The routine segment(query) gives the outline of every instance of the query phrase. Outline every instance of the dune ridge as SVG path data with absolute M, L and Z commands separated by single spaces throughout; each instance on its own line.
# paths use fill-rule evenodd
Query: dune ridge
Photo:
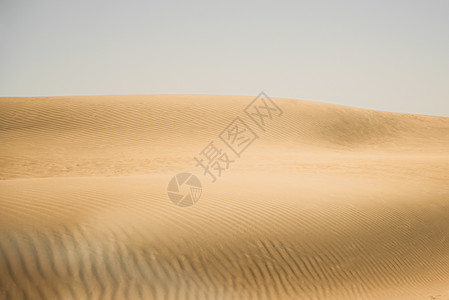
M 242 111 L 254 97 L 191 95 L 137 95 L 120 96 L 21 98 L 0 98 L 0 291 L 0 298 L 11 299 L 375 299 L 449 299 L 449 118 L 382 112 L 306 101 L 272 98 L 284 113 L 268 124 L 265 132 L 253 124 Z M 218 141 L 218 134 L 238 115 L 260 136 L 214 183 L 195 164 L 194 158 L 211 140 Z M 179 172 L 193 172 L 202 181 L 203 193 L 199 202 L 188 208 L 176 207 L 168 198 L 166 190 L 170 179 Z

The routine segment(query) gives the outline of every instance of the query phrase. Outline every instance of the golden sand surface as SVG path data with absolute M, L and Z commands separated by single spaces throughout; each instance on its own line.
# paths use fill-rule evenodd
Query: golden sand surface
M 263 116 L 245 113 L 245 107 L 252 109 L 253 97 L 193 95 L 137 95 L 123 96 L 0 98 L 0 299 L 449 299 L 449 118 L 384 112 L 298 100 L 271 98 L 280 112 L 259 106 Z M 175 204 L 168 198 L 167 187 L 173 175 L 191 172 L 201 183 L 201 196 L 195 204 L 184 208 Z M 195 161 L 211 142 L 232 161 L 219 175 L 215 169 L 215 180 Z M 224 141 L 231 136 L 229 125 L 238 117 L 252 138 L 238 156 Z

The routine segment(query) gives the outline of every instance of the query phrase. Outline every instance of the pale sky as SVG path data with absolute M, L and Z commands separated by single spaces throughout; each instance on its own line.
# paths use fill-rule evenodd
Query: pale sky
M 309 100 L 389 111 L 449 116 L 449 0 L 327 1 L 123 1 L 0 0 L 0 96 L 108 95 L 113 94 L 208 94 L 256 96 L 260 91 L 265 91 L 269 96 Z

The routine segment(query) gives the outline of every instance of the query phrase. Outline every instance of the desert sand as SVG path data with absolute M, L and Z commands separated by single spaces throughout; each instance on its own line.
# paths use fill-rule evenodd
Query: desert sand
M 271 98 L 283 113 L 266 120 L 266 127 L 261 128 L 243 111 L 255 97 L 188 95 L 137 95 L 127 96 L 0 98 L 0 299 L 449 299 L 449 118 L 384 112 L 297 100 Z M 168 198 L 167 185 L 173 176 L 183 172 L 192 173 L 201 181 L 202 191 L 198 202 L 188 207 L 177 206 Z M 237 116 L 258 136 L 239 156 L 228 149 L 218 136 Z M 194 160 L 211 141 L 234 160 L 214 181 Z

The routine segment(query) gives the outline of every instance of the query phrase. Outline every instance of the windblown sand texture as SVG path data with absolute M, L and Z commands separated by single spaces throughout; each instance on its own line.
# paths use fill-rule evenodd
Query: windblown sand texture
M 172 95 L 55 97 L 45 98 L 0 98 L 0 299 L 449 299 L 449 118 L 383 112 L 296 100 L 272 99 L 283 111 L 283 115 L 270 121 L 263 132 L 242 112 L 253 97 Z M 238 115 L 260 136 L 232 163 L 213 184 L 193 159 L 212 140 L 221 146 L 218 135 Z M 201 199 L 191 207 L 178 207 L 169 200 L 166 187 L 172 177 L 181 172 L 193 172 L 201 181 L 203 189 Z

